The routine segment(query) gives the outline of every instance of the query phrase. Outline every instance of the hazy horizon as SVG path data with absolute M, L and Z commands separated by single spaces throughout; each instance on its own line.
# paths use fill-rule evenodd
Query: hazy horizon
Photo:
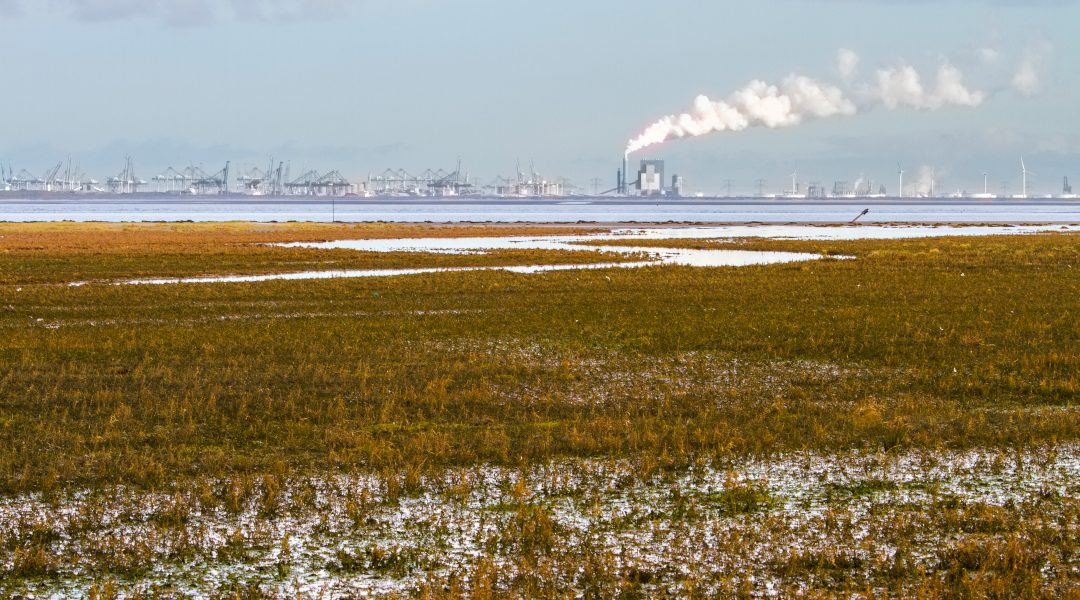
M 787 186 L 795 168 L 802 183 L 870 178 L 894 191 L 898 161 L 912 178 L 933 164 L 941 193 L 982 190 L 982 172 L 990 172 L 991 192 L 1019 192 L 1019 156 L 1027 159 L 1033 194 L 1060 192 L 1062 176 L 1080 177 L 1080 125 L 1075 110 L 1080 91 L 1068 74 L 1078 72 L 1078 2 L 1019 2 L 962 0 L 912 3 L 782 0 L 701 7 L 686 0 L 666 3 L 620 2 L 526 4 L 488 0 L 459 3 L 414 0 L 392 3 L 333 0 L 249 0 L 213 1 L 55 0 L 46 4 L 0 0 L 0 29 L 8 93 L 0 97 L 5 126 L 0 141 L 0 162 L 38 174 L 68 157 L 99 180 L 120 171 L 128 154 L 145 180 L 170 166 L 200 165 L 214 171 L 230 159 L 235 169 L 264 168 L 271 156 L 291 162 L 294 175 L 307 168 L 336 169 L 357 180 L 389 168 L 453 170 L 458 160 L 482 183 L 514 172 L 516 162 L 590 190 L 593 177 L 611 188 L 625 143 L 662 116 L 688 111 L 698 93 L 722 100 L 755 78 L 777 84 L 794 72 L 844 89 L 851 98 L 867 97 L 879 71 L 912 66 L 928 86 L 943 63 L 957 69 L 978 103 L 929 102 L 891 110 L 861 106 L 858 115 L 809 121 L 797 127 L 722 133 L 655 146 L 631 158 L 666 158 L 669 174 L 681 173 L 692 191 L 723 193 L 730 178 L 734 193 L 754 192 L 761 177 L 773 193 Z M 837 53 L 844 48 L 858 55 L 857 70 L 848 74 Z

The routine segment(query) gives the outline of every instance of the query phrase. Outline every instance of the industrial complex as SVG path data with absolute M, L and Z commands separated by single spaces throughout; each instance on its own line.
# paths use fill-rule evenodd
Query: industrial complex
M 145 194 L 188 196 L 240 195 L 245 196 L 349 196 L 436 197 L 478 196 L 519 197 L 557 197 L 582 193 L 562 178 L 546 178 L 532 167 L 526 172 L 518 165 L 515 175 L 497 177 L 486 183 L 479 182 L 463 169 L 460 160 L 455 169 L 426 169 L 414 172 L 402 168 L 385 170 L 369 174 L 366 179 L 350 179 L 337 170 L 304 169 L 302 173 L 294 174 L 290 162 L 270 160 L 265 168 L 254 167 L 244 170 L 235 169 L 228 161 L 217 170 L 208 170 L 201 166 L 171 167 L 150 176 L 140 176 L 129 156 L 117 174 L 99 179 L 88 175 L 69 160 L 58 163 L 39 175 L 25 169 L 16 170 L 8 163 L 0 163 L 0 193 L 41 194 L 107 194 L 112 195 Z
M 450 198 L 455 197 L 542 198 L 597 196 L 645 198 L 726 197 L 799 200 L 838 199 L 871 199 L 966 198 L 979 200 L 1041 198 L 1078 199 L 1067 176 L 1063 181 L 1060 194 L 1036 195 L 1029 188 L 1030 172 L 1024 159 L 1020 159 L 1015 193 L 1010 191 L 1010 182 L 1002 182 L 992 190 L 988 173 L 983 174 L 981 190 L 942 191 L 935 169 L 922 169 L 919 178 L 905 177 L 905 171 L 899 164 L 894 188 L 865 176 L 825 184 L 819 181 L 802 182 L 795 170 L 778 191 L 770 191 L 764 179 L 754 181 L 754 193 L 734 193 L 734 180 L 725 180 L 724 193 L 688 193 L 683 176 L 667 173 L 665 160 L 643 159 L 633 166 L 626 155 L 616 173 L 615 186 L 606 190 L 599 179 L 593 179 L 588 189 L 576 186 L 565 178 L 544 176 L 531 165 L 525 169 L 518 163 L 514 173 L 482 181 L 464 169 L 460 160 L 453 169 L 431 168 L 415 171 L 395 167 L 371 172 L 365 177 L 348 177 L 340 170 L 294 169 L 289 161 L 269 159 L 264 167 L 237 168 L 229 161 L 212 168 L 195 165 L 168 168 L 152 174 L 139 174 L 133 159 L 128 156 L 115 174 L 97 178 L 87 175 L 72 160 L 61 161 L 39 174 L 0 161 L 0 195 L 130 195 L 276 197 L 404 197 Z

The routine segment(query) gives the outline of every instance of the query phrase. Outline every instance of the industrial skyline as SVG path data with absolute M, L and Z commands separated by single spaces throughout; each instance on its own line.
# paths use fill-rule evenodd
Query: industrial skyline
M 892 177 L 877 178 L 864 172 L 851 179 L 800 173 L 798 168 L 784 178 L 741 180 L 727 178 L 720 189 L 708 189 L 688 184 L 684 176 L 676 172 L 666 175 L 667 161 L 653 158 L 632 162 L 625 158 L 614 180 L 595 177 L 579 184 L 560 176 L 543 175 L 533 163 L 524 168 L 520 160 L 511 174 L 486 177 L 467 170 L 459 158 L 455 168 L 429 168 L 417 171 L 394 167 L 368 171 L 367 176 L 351 177 L 337 169 L 300 168 L 294 171 L 292 161 L 269 158 L 262 167 L 226 162 L 219 168 L 206 168 L 202 163 L 168 168 L 151 173 L 136 167 L 136 160 L 126 156 L 118 173 L 100 177 L 87 173 L 71 157 L 41 172 L 15 166 L 0 159 L 0 194 L 122 194 L 149 193 L 182 196 L 209 196 L 225 194 L 256 196 L 411 196 L 444 197 L 472 196 L 501 197 L 632 196 L 713 197 L 750 197 L 787 199 L 868 198 L 952 198 L 987 199 L 1052 197 L 1076 199 L 1069 175 L 1045 177 L 1028 168 L 1028 161 L 1021 156 L 1015 173 L 982 172 L 978 187 L 956 186 L 957 178 L 932 165 L 909 169 L 899 162 Z

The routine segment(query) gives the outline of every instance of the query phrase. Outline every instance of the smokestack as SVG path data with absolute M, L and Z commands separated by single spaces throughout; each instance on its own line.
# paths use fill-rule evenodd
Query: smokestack
M 623 163 L 622 170 L 622 187 L 620 193 L 625 195 L 628 194 L 628 155 L 624 153 Z

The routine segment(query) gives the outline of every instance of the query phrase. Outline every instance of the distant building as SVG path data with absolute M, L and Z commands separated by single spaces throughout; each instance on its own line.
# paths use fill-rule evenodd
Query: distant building
M 664 161 L 660 160 L 642 160 L 638 175 L 638 187 L 640 195 L 645 196 L 661 196 L 664 192 Z
M 672 180 L 671 190 L 671 195 L 678 197 L 682 197 L 684 192 L 684 181 L 682 176 L 678 175 L 673 175 Z

